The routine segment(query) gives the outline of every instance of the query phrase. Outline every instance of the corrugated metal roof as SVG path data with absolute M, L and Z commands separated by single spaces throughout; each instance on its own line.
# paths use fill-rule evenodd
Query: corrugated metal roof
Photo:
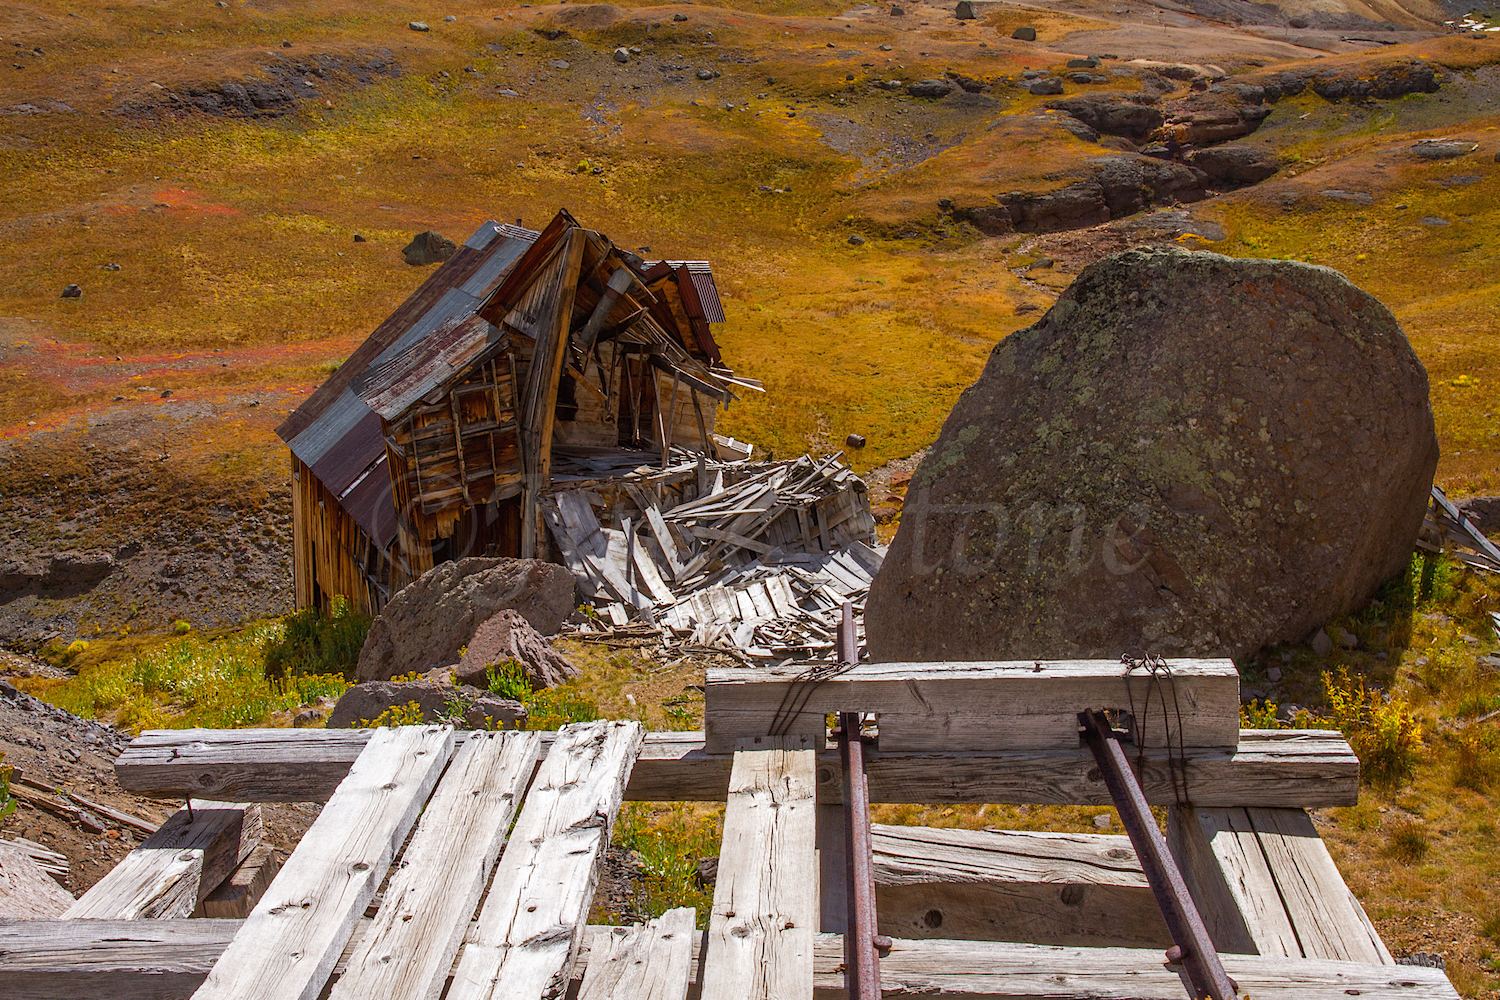
M 721 300 L 714 280 L 710 263 L 705 261 L 683 261 L 669 260 L 664 262 L 674 270 L 683 266 L 687 267 L 703 308 L 706 320 L 710 323 L 722 323 L 726 321 Z M 662 262 L 648 261 L 648 267 Z
M 388 548 L 397 535 L 397 517 L 390 478 L 386 463 L 386 455 L 383 449 L 378 459 L 367 467 L 361 474 L 339 497 L 339 503 L 381 549 Z
M 392 421 L 418 400 L 468 367 L 491 346 L 501 340 L 502 332 L 479 316 L 473 315 L 443 334 L 431 336 L 413 344 L 409 350 L 393 358 L 385 365 L 372 367 L 360 389 L 361 396 L 380 417 Z

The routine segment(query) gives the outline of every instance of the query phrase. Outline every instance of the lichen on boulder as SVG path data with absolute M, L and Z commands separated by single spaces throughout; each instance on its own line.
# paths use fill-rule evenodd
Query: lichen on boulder
M 1087 267 L 1041 320 L 998 343 L 977 383 L 962 395 L 911 483 L 900 529 L 868 596 L 866 628 L 871 656 L 885 661 L 1079 656 L 1248 654 L 1271 642 L 1300 640 L 1330 617 L 1355 609 L 1408 563 L 1439 456 L 1425 371 L 1390 311 L 1335 271 L 1311 265 L 1176 251 L 1128 251 Z

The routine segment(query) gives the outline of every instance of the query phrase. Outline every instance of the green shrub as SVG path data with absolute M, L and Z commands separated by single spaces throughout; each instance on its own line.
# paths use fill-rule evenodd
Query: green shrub
M 543 689 L 532 694 L 525 702 L 528 713 L 526 727 L 533 730 L 553 730 L 570 723 L 593 721 L 600 718 L 598 704 L 571 684 Z
M 173 626 L 173 634 L 179 636 L 184 636 L 191 632 L 192 628 L 191 624 L 184 620 L 176 620 Z
M 1351 677 L 1347 667 L 1341 667 L 1336 675 L 1325 671 L 1322 676 L 1325 699 L 1329 709 L 1329 721 L 1343 733 L 1360 760 L 1362 780 L 1381 786 L 1396 787 L 1414 777 L 1422 736 L 1421 727 L 1406 701 L 1366 687 L 1364 679 Z
M 330 613 L 326 617 L 315 608 L 304 609 L 284 618 L 282 635 L 267 642 L 264 652 L 264 667 L 267 678 L 275 680 L 315 675 L 340 674 L 350 682 L 354 682 L 358 657 L 372 622 L 369 617 L 353 613 L 346 598 L 340 596 L 333 599 Z
M 1305 709 L 1301 709 L 1288 721 L 1280 720 L 1277 715 L 1279 704 L 1273 701 L 1254 700 L 1241 706 L 1241 727 L 1251 729 L 1308 729 L 1313 727 L 1314 721 L 1310 713 Z
M 362 721 L 361 727 L 377 727 L 382 726 L 395 727 L 411 725 L 419 725 L 425 722 L 424 713 L 419 703 L 413 700 L 401 705 L 389 708 L 375 719 Z
M 508 659 L 498 664 L 486 666 L 486 678 L 488 687 L 491 692 L 505 698 L 525 703 L 533 694 L 533 687 L 523 666 L 514 659 Z

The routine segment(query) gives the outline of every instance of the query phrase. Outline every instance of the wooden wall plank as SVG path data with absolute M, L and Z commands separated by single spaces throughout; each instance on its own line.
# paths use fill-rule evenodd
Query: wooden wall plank
M 372 730 L 172 730 L 150 731 L 137 738 L 115 762 L 116 776 L 126 790 L 146 796 L 181 799 L 186 794 L 257 801 L 321 801 L 330 796 L 369 737 Z M 866 752 L 872 802 L 923 803 L 1112 804 L 1092 757 L 1085 750 L 921 753 L 892 753 L 873 748 Z M 1239 748 L 1187 750 L 1185 779 L 1192 801 L 1204 807 L 1247 805 L 1320 807 L 1350 805 L 1358 801 L 1358 759 L 1336 731 L 1242 730 Z M 701 732 L 651 732 L 626 790 L 627 799 L 646 801 L 725 801 L 733 754 L 707 754 Z M 1178 801 L 1166 752 L 1148 751 L 1141 780 L 1149 801 L 1160 806 Z M 818 801 L 839 802 L 841 777 L 837 751 L 818 755 Z M 554 735 L 542 733 L 544 749 Z
M 197 1000 L 313 1000 L 319 995 L 355 924 L 376 891 L 393 857 L 443 770 L 453 746 L 453 731 L 446 727 L 416 726 L 375 730 L 361 754 L 237 934 L 196 995 Z
M 67 918 L 111 919 L 190 917 L 200 902 L 225 880 L 262 840 L 261 806 L 253 803 L 235 803 L 195 800 L 191 809 L 179 810 L 76 901 L 66 914 Z
M 819 916 L 815 809 L 816 775 L 815 751 L 799 737 L 763 737 L 747 744 L 763 748 L 735 752 L 702 975 L 703 995 L 718 1000 L 810 1000 L 813 990 L 813 940 Z
M 511 839 L 502 854 L 477 924 L 471 929 L 448 996 L 449 1000 L 532 1000 L 565 988 L 592 903 L 599 865 L 621 803 L 630 770 L 644 743 L 644 728 L 636 722 L 596 722 L 571 725 L 560 730 L 533 783 Z
M 223 919 L 242 919 L 246 917 L 265 892 L 281 867 L 282 856 L 271 844 L 262 842 L 236 868 L 229 877 L 203 899 L 193 916 Z
M 1234 747 L 1239 737 L 1238 671 L 1229 659 L 1172 659 L 1170 679 L 1158 681 L 1117 661 L 1097 660 L 861 664 L 812 688 L 802 710 L 791 720 L 789 733 L 821 735 L 825 714 L 840 711 L 878 712 L 881 749 L 891 752 L 1036 749 L 1071 750 L 1078 746 L 1077 713 L 1087 708 L 1134 709 L 1146 747 L 1163 747 L 1170 729 L 1173 744 L 1191 747 Z M 769 732 L 799 671 L 795 667 L 709 668 L 705 693 L 706 741 L 710 752 L 727 752 L 741 739 Z
M 331 1000 L 360 1000 L 376 997 L 392 1000 L 434 1000 L 441 992 L 530 777 L 541 745 L 536 732 L 477 732 L 456 753 L 402 857 L 401 867 L 392 877 L 373 924 L 349 960 L 346 971 L 333 988 Z
M 589 957 L 577 1000 L 685 1000 L 692 976 L 695 929 L 695 909 L 677 907 L 638 927 L 614 927 L 590 937 Z

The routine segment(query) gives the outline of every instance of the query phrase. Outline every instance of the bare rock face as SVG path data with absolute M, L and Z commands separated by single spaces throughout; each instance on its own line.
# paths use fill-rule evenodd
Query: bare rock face
M 423 678 L 404 682 L 374 681 L 357 684 L 347 689 L 333 709 L 327 724 L 328 728 L 346 728 L 367 725 L 391 708 L 400 708 L 415 703 L 422 712 L 424 722 L 449 721 L 463 728 L 476 729 L 519 728 L 526 720 L 526 708 L 519 702 L 500 698 L 490 692 L 467 686 L 455 686 Z
M 1193 151 L 1185 156 L 1186 161 L 1217 181 L 1235 185 L 1257 183 L 1274 175 L 1280 168 L 1279 159 L 1272 150 L 1244 144 L 1227 144 Z
M 1156 97 L 1139 93 L 1117 93 L 1098 92 L 1070 97 L 1048 103 L 1047 107 L 1062 111 L 1083 122 L 1101 134 L 1123 136 L 1142 142 L 1164 123 L 1164 115 L 1152 105 L 1157 101 Z
M 457 681 L 482 687 L 487 685 L 487 669 L 509 659 L 520 663 L 533 687 L 538 689 L 552 687 L 578 675 L 578 669 L 561 654 L 551 647 L 519 612 L 507 609 L 500 612 L 480 625 L 469 642 L 454 672 Z
M 478 627 L 504 609 L 514 609 L 541 634 L 556 634 L 563 620 L 576 608 L 574 579 L 565 567 L 537 560 L 474 557 L 440 564 L 394 595 L 374 622 L 361 652 L 357 670 L 358 680 L 383 680 L 459 660 L 459 649 L 469 642 Z
M 1357 607 L 1407 564 L 1424 513 L 1438 454 L 1425 371 L 1389 310 L 1330 269 L 1293 262 L 1233 259 L 1209 253 L 1129 251 L 1089 266 L 1039 322 L 998 344 L 978 382 L 963 394 L 909 487 L 901 526 L 868 597 L 866 627 L 871 656 L 884 661 L 1079 656 L 1245 654 L 1277 641 L 1299 641 L 1326 619 Z
M 456 246 L 453 241 L 434 231 L 426 231 L 416 235 L 410 243 L 402 251 L 405 262 L 413 266 L 422 266 L 446 261 L 456 253 Z

